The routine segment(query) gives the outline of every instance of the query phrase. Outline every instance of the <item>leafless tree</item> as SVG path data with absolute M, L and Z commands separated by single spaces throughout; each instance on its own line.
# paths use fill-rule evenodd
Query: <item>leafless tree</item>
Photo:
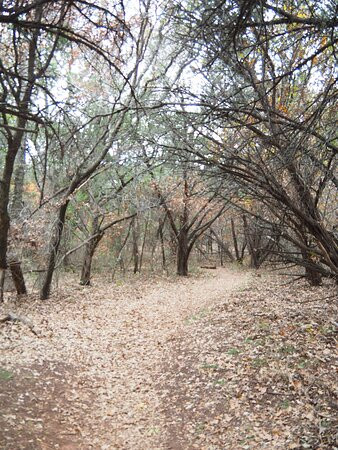
M 203 89 L 198 92 L 182 90 L 186 103 L 195 104 L 196 112 L 190 114 L 191 124 L 199 134 L 209 140 L 210 144 L 203 150 L 190 145 L 189 152 L 196 154 L 211 167 L 216 168 L 228 179 L 235 180 L 244 196 L 258 199 L 282 227 L 279 245 L 286 241 L 298 251 L 289 258 L 307 268 L 310 283 L 317 284 L 321 278 L 310 276 L 315 272 L 338 279 L 338 243 L 333 226 L 335 221 L 334 198 L 337 187 L 336 169 L 337 148 L 335 144 L 334 105 L 337 98 L 336 80 L 334 74 L 337 41 L 336 30 L 337 25 L 336 6 L 333 2 L 325 2 L 320 10 L 315 7 L 314 2 L 297 1 L 293 6 L 282 2 L 205 2 L 192 5 L 184 2 L 175 6 L 178 31 L 190 54 L 195 54 L 194 71 L 203 81 Z

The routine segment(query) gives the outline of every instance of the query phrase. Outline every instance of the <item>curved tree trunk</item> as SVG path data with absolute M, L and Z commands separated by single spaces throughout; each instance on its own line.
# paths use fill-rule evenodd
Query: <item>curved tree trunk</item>
M 40 299 L 44 300 L 48 298 L 50 293 L 50 289 L 54 272 L 58 251 L 60 244 L 64 227 L 66 214 L 69 201 L 70 200 L 66 200 L 61 206 L 58 213 L 57 224 L 56 222 L 55 230 L 51 237 L 49 253 L 48 258 L 47 269 L 44 281 L 40 293 Z
M 84 258 L 82 267 L 80 283 L 81 285 L 90 286 L 92 260 L 96 249 L 103 236 L 103 233 L 99 233 L 99 219 L 97 215 L 93 220 L 92 231 L 92 236 L 98 235 L 89 241 L 86 245 Z
M 308 252 L 305 248 L 301 248 L 301 254 L 304 265 L 305 271 L 305 278 L 310 285 L 314 286 L 318 286 L 322 284 L 322 276 L 320 272 L 316 269 L 316 264 L 314 264 L 312 258 L 310 250 Z M 309 243 L 306 237 L 304 230 L 301 234 L 303 243 L 306 247 L 309 247 Z
M 90 285 L 92 260 L 96 249 L 100 241 L 103 236 L 103 234 L 92 240 L 86 245 L 85 255 L 82 267 L 80 283 L 82 285 L 88 286 Z
M 228 245 L 222 241 L 220 237 L 217 234 L 211 227 L 210 230 L 210 234 L 213 235 L 216 242 L 218 246 L 218 250 L 221 258 L 221 265 L 223 265 L 222 263 L 223 259 L 223 255 L 225 255 L 229 258 L 231 262 L 232 262 L 236 261 L 229 249 Z M 238 249 L 236 253 L 236 258 L 237 262 L 239 262 L 239 258 L 238 253 L 237 255 Z
M 297 171 L 296 166 L 292 163 L 288 163 L 288 169 L 294 185 L 299 197 L 300 209 L 298 216 L 302 225 L 315 239 L 323 252 L 323 257 L 326 261 L 327 264 L 333 271 L 338 282 L 338 243 L 333 234 L 329 232 L 323 224 L 316 203 L 313 198 L 309 186 L 304 181 Z M 316 276 L 314 276 L 312 280 L 316 283 Z M 312 275 L 310 274 L 309 280 L 311 283 Z M 306 255 L 302 255 L 303 259 L 308 257 Z M 304 217 L 300 217 L 303 213 Z M 319 273 L 317 277 L 321 277 Z

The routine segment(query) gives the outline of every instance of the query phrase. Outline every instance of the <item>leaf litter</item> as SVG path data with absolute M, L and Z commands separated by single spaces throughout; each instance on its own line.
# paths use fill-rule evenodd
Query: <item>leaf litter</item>
M 262 273 L 261 277 L 236 269 L 219 269 L 188 279 L 140 278 L 113 285 L 101 280 L 93 287 L 76 287 L 69 283 L 46 303 L 32 297 L 7 301 L 2 307 L 0 315 L 14 314 L 27 319 L 39 333 L 35 336 L 24 323 L 14 322 L 0 324 L 0 448 L 7 449 L 194 449 L 267 449 L 303 448 L 334 449 L 337 445 L 336 401 L 337 397 L 336 358 L 337 305 L 332 284 L 312 289 L 301 283 L 285 285 L 285 278 Z

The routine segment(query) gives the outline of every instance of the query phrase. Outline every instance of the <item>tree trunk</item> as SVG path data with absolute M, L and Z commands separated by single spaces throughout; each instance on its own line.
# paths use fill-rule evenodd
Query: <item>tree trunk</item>
M 5 198 L 4 200 L 0 198 L 0 270 L 5 271 L 7 267 L 6 258 L 7 252 L 8 238 L 9 226 L 10 222 L 9 221 L 9 217 L 7 209 L 7 202 Z M 0 196 L 1 197 L 1 193 Z
M 222 246 L 219 245 L 219 243 L 217 244 L 218 248 L 218 254 L 220 262 L 220 266 L 223 267 L 223 251 Z
M 23 274 L 21 269 L 21 265 L 19 261 L 15 259 L 11 259 L 8 263 L 14 285 L 16 289 L 17 294 L 20 295 L 26 295 L 27 293 Z
M 56 226 L 51 238 L 48 258 L 46 275 L 40 293 L 40 299 L 44 300 L 48 298 L 50 293 L 50 289 L 54 272 L 56 261 L 64 227 L 66 214 L 69 201 L 70 200 L 66 200 L 61 206 L 59 210 L 58 215 Z
M 187 231 L 183 228 L 182 228 L 179 235 L 178 239 L 177 248 L 177 275 L 182 276 L 188 276 L 188 264 L 189 254 L 188 239 L 188 235 Z
M 145 226 L 143 238 L 141 249 L 140 259 L 139 264 L 139 271 L 141 271 L 143 259 L 145 247 L 146 240 L 148 228 L 149 223 L 150 219 L 150 215 L 148 215 Z
M 6 269 L 1 269 L 0 267 L 0 302 L 1 304 L 4 300 L 4 291 L 5 277 Z
M 311 259 L 311 253 L 305 250 L 306 249 L 301 249 L 302 259 L 304 263 L 305 273 L 305 277 L 309 284 L 313 286 L 318 286 L 322 284 L 322 276 L 316 269 Z M 305 238 L 304 243 L 307 244 L 306 240 Z
M 0 271 L 7 268 L 7 261 L 6 261 L 8 242 L 8 237 L 10 222 L 8 211 L 10 186 L 14 168 L 15 159 L 22 143 L 27 122 L 27 116 L 29 112 L 29 104 L 34 84 L 36 81 L 35 67 L 37 60 L 37 42 L 40 31 L 37 26 L 29 43 L 27 66 L 27 70 L 22 79 L 27 81 L 21 85 L 21 89 L 17 93 L 16 100 L 20 113 L 17 117 L 15 125 L 16 131 L 12 134 L 9 128 L 5 125 L 6 130 L 5 134 L 8 146 L 3 169 L 0 181 Z M 38 23 L 41 19 L 42 8 L 38 6 L 35 13 L 35 18 Z
M 10 224 L 10 220 L 8 210 L 10 185 L 13 171 L 14 167 L 14 163 L 15 159 L 20 143 L 16 143 L 12 142 L 8 147 L 4 169 L 2 178 L 0 181 L 0 269 L 5 270 L 7 267 L 7 263 L 6 256 L 7 258 L 8 236 Z
M 218 246 L 221 250 L 221 261 L 223 258 L 223 254 L 226 254 L 232 263 L 233 261 L 234 263 L 234 258 L 229 249 L 227 245 L 223 242 L 222 242 L 221 238 L 219 238 L 216 232 L 215 232 L 211 227 L 210 232 L 214 237 L 218 245 Z M 223 265 L 222 263 L 221 265 Z
M 93 239 L 89 242 L 88 242 L 86 246 L 84 259 L 82 267 L 80 283 L 82 285 L 88 286 L 90 285 L 92 260 L 96 249 L 99 243 L 103 236 L 103 233 L 96 238 Z
M 114 265 L 112 273 L 112 280 L 114 280 L 116 271 L 117 269 L 117 264 L 119 264 L 121 269 L 123 272 L 124 274 L 125 270 L 122 255 L 124 249 L 126 245 L 129 238 L 132 226 L 133 220 L 133 218 L 130 222 L 128 229 L 128 230 L 120 248 L 119 252 Z
M 182 276 L 188 276 L 188 256 L 183 248 L 179 247 L 178 249 L 177 256 L 177 275 Z
M 245 215 L 242 216 L 245 238 L 248 244 L 248 248 L 250 257 L 250 267 L 258 269 L 259 265 L 256 256 L 256 252 L 255 245 L 252 238 L 251 231 L 248 226 L 247 219 Z
M 316 239 L 324 251 L 323 256 L 326 260 L 328 264 L 334 271 L 336 280 L 338 280 L 338 242 L 330 232 L 323 225 L 320 214 L 317 208 L 309 187 L 304 181 L 297 171 L 296 167 L 293 163 L 289 163 L 287 167 L 291 176 L 293 183 L 298 194 L 301 211 L 305 213 L 300 222 L 306 227 L 308 232 Z
M 207 244 L 207 253 L 210 255 L 214 254 L 213 253 L 213 244 L 212 237 L 209 235 L 206 236 Z
M 133 248 L 133 258 L 134 264 L 133 273 L 135 274 L 140 271 L 139 264 L 139 257 L 138 238 L 138 233 L 136 227 L 136 220 L 133 220 L 132 227 Z
M 241 263 L 242 262 L 239 251 L 238 247 L 237 236 L 235 230 L 234 220 L 231 217 L 231 228 L 233 240 L 234 248 L 236 257 L 236 261 Z
M 161 247 L 162 263 L 162 267 L 164 271 L 166 268 L 166 257 L 165 252 L 164 237 L 163 230 L 166 216 L 164 219 L 164 220 L 159 219 L 159 227 L 158 231 L 160 239 Z
M 23 192 L 25 172 L 25 146 L 22 146 L 18 153 L 16 160 L 16 165 L 14 173 L 14 185 L 12 202 L 10 207 L 11 215 L 12 219 L 17 219 L 20 215 L 23 208 Z
M 322 277 L 320 273 L 314 269 L 308 266 L 306 266 L 305 269 L 305 275 L 306 279 L 312 287 L 313 286 L 320 286 L 322 283 Z
M 91 271 L 92 259 L 97 246 L 104 234 L 99 234 L 99 216 L 95 215 L 93 219 L 91 229 L 91 236 L 98 236 L 88 241 L 85 247 L 85 253 L 83 262 L 82 267 L 80 282 L 80 284 L 88 286 L 90 285 Z

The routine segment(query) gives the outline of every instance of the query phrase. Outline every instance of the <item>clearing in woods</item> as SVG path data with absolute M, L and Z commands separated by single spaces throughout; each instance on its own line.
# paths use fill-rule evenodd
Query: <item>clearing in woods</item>
M 217 269 L 203 274 L 198 277 L 144 280 L 139 279 L 120 285 L 102 284 L 92 287 L 68 287 L 45 303 L 33 298 L 9 301 L 2 306 L 0 319 L 10 312 L 27 320 L 0 323 L 0 449 L 69 449 L 238 449 L 335 448 L 334 400 L 337 390 L 335 379 L 334 341 L 336 326 L 333 317 L 337 313 L 332 285 L 312 289 L 302 284 L 285 286 L 285 281 L 263 273 L 260 277 L 234 269 Z

